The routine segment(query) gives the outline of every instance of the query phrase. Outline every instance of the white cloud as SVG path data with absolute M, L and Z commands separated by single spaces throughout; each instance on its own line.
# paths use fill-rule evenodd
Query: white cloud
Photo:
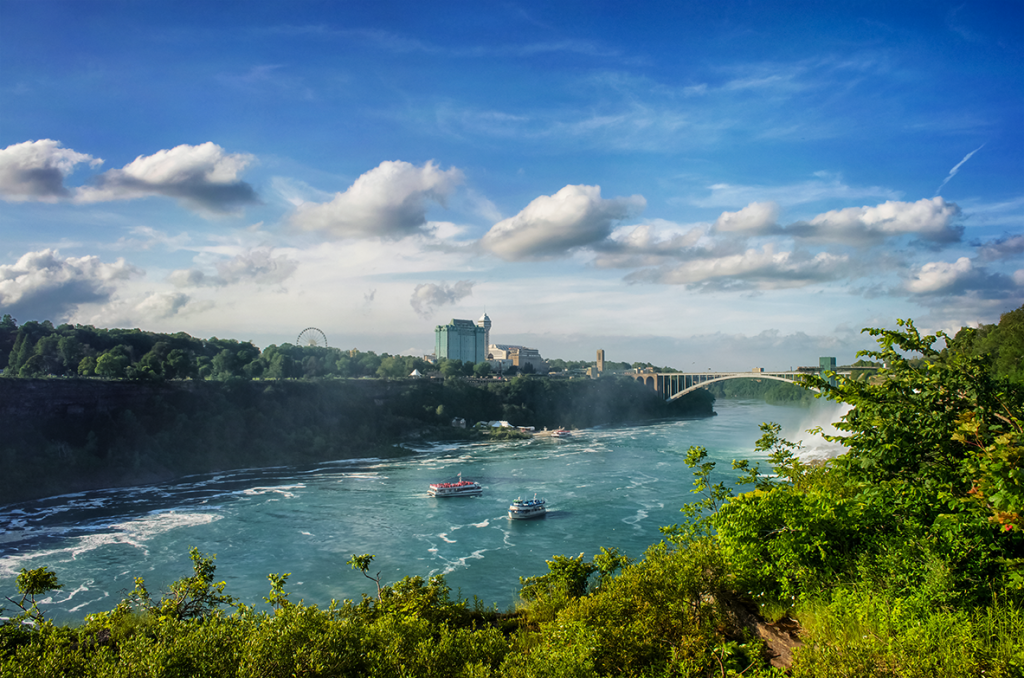
M 103 263 L 95 256 L 62 258 L 56 250 L 46 249 L 41 251 L 25 253 L 14 265 L 0 265 L 0 305 L 5 312 L 23 320 L 34 319 L 64 320 L 80 303 L 102 303 L 110 299 L 113 292 L 113 282 L 141 274 L 139 270 L 119 258 L 113 263 Z
M 129 232 L 133 237 L 119 238 L 116 243 L 111 245 L 109 249 L 122 250 L 150 250 L 158 246 L 173 251 L 181 249 L 190 242 L 191 238 L 187 232 L 182 232 L 172 236 L 163 231 L 146 226 L 133 227 Z
M 700 207 L 730 207 L 757 202 L 771 201 L 784 206 L 789 206 L 824 200 L 849 200 L 873 197 L 879 198 L 896 199 L 902 197 L 899 192 L 877 186 L 865 187 L 851 186 L 843 182 L 841 177 L 828 172 L 817 172 L 814 179 L 783 186 L 749 185 L 718 183 L 708 186 L 709 195 L 689 200 L 688 203 Z
M 923 265 L 906 285 L 908 290 L 916 294 L 941 292 L 953 288 L 958 282 L 975 276 L 975 271 L 970 258 L 962 257 L 953 263 L 941 262 L 931 262 Z
M 767 234 L 779 229 L 777 222 L 779 211 L 778 205 L 773 202 L 753 202 L 737 212 L 723 212 L 714 223 L 714 231 L 755 235 Z
M 940 197 L 912 202 L 889 201 L 877 206 L 852 207 L 828 212 L 818 215 L 808 222 L 798 222 L 787 227 L 786 232 L 800 238 L 821 242 L 836 242 L 855 245 L 869 245 L 878 244 L 889 238 L 905 235 L 915 235 L 923 239 L 941 243 L 955 242 L 960 239 L 963 228 L 953 223 L 961 211 L 955 203 L 947 203 Z
M 685 285 L 692 288 L 711 289 L 773 289 L 799 287 L 818 282 L 833 280 L 840 276 L 848 261 L 848 257 L 822 253 L 811 255 L 794 252 L 775 252 L 773 245 L 765 245 L 761 250 L 749 249 L 740 254 L 692 260 L 678 266 L 641 270 L 627 276 L 627 281 Z
M 147 156 L 140 156 L 121 169 L 109 170 L 96 178 L 95 185 L 79 189 L 75 196 L 76 201 L 87 203 L 136 199 L 157 195 L 179 199 L 188 208 L 207 213 L 229 213 L 244 205 L 259 202 L 253 187 L 239 179 L 242 171 L 255 160 L 250 154 L 229 154 L 211 141 L 196 146 L 182 145 Z
M 431 233 L 433 237 L 439 240 L 455 240 L 467 233 L 468 227 L 445 221 L 431 221 L 426 224 L 423 231 Z
M 960 257 L 954 262 L 930 262 L 921 266 L 904 283 L 904 289 L 926 303 L 940 310 L 954 308 L 970 311 L 977 313 L 984 309 L 990 310 L 993 303 L 1011 303 L 1017 306 L 1024 301 L 1024 290 L 1019 271 L 1009 275 L 990 271 L 966 257 Z
M 416 285 L 410 300 L 410 304 L 418 315 L 424 318 L 430 317 L 438 306 L 451 305 L 472 294 L 472 289 L 475 283 L 464 279 L 450 286 L 445 281 L 439 284 L 429 283 Z
M 291 218 L 291 223 L 300 230 L 320 231 L 335 238 L 373 238 L 398 239 L 418 233 L 426 223 L 427 202 L 432 201 L 444 205 L 446 198 L 463 179 L 462 172 L 454 167 L 442 172 L 432 161 L 420 167 L 401 161 L 386 161 L 359 177 L 344 193 L 337 193 L 329 203 L 301 203 Z
M 607 240 L 592 246 L 597 253 L 593 263 L 600 268 L 635 268 L 659 266 L 669 261 L 674 262 L 724 255 L 741 251 L 742 245 L 738 240 L 717 241 L 709 236 L 710 226 L 706 224 L 686 225 L 656 219 L 643 224 L 616 228 Z
M 190 297 L 182 293 L 153 293 L 134 306 L 134 311 L 146 318 L 166 319 L 176 315 L 190 302 Z
M 294 273 L 299 263 L 285 255 L 274 256 L 270 250 L 257 248 L 216 263 L 217 275 L 208 275 L 200 269 L 175 270 L 168 277 L 169 282 L 178 287 L 221 286 L 250 282 L 262 285 L 282 283 Z
M 575 248 L 600 242 L 609 236 L 614 222 L 628 217 L 646 207 L 646 200 L 637 194 L 628 198 L 601 199 L 600 186 L 568 185 L 552 196 L 541 196 L 535 199 L 517 215 L 495 224 L 481 240 L 482 247 L 507 260 L 536 259 L 563 255 Z
M 88 162 L 92 167 L 101 164 L 102 160 L 61 146 L 61 142 L 49 139 L 43 139 L 11 145 L 0 151 L 0 198 L 13 202 L 36 200 L 50 202 L 69 197 L 70 192 L 64 185 L 64 179 L 79 163 Z

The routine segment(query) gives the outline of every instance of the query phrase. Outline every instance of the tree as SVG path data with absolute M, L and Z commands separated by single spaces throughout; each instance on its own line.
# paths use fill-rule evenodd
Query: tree
M 43 614 L 37 607 L 36 596 L 42 595 L 50 591 L 62 589 L 63 585 L 58 583 L 57 575 L 46 567 L 29 570 L 22 568 L 16 579 L 17 590 L 22 596 L 20 600 L 15 600 L 9 597 L 6 599 L 21 609 L 23 617 L 39 621 L 43 619 Z
M 79 363 L 77 372 L 81 376 L 90 377 L 96 374 L 97 359 L 91 356 L 85 356 Z
M 234 598 L 224 593 L 225 581 L 214 583 L 214 575 L 216 568 L 214 561 L 216 557 L 202 554 L 196 547 L 191 547 L 189 553 L 193 566 L 193 575 L 176 580 L 158 602 L 154 602 L 141 577 L 134 578 L 136 586 L 129 596 L 129 604 L 140 607 L 162 620 L 183 620 L 203 618 L 207 617 L 222 605 L 234 606 L 236 602 Z
M 462 361 L 453 359 L 445 359 L 441 361 L 440 372 L 443 377 L 448 378 L 460 376 L 463 374 Z
M 107 379 L 117 379 L 125 376 L 129 361 L 126 355 L 120 350 L 120 347 L 116 347 L 98 357 L 96 361 L 96 374 Z
M 370 554 L 353 555 L 347 562 L 354 569 L 360 570 L 365 577 L 376 583 L 378 600 L 381 600 L 381 596 L 380 571 L 377 572 L 375 576 L 369 576 L 368 570 L 375 556 Z
M 947 335 L 922 336 L 910 321 L 899 321 L 900 330 L 866 329 L 878 341 L 880 350 L 860 352 L 887 365 L 871 383 L 840 378 L 836 387 L 829 384 L 828 376 L 807 378 L 827 398 L 854 406 L 835 425 L 841 434 L 825 438 L 844 444 L 849 451 L 822 467 L 800 464 L 791 444 L 777 438 L 778 430 L 769 428 L 759 449 L 771 451 L 777 479 L 761 478 L 756 467 L 746 470 L 759 489 L 729 500 L 713 518 L 718 538 L 743 578 L 782 602 L 802 591 L 819 590 L 856 576 L 904 596 L 926 591 L 928 604 L 958 601 L 991 601 L 992 591 L 1024 592 L 1024 538 L 1020 516 L 1024 511 L 1024 477 L 1020 463 L 1024 450 L 1024 393 L 1018 385 L 992 377 L 986 357 L 955 351 L 943 355 L 933 344 Z
M 490 363 L 486 362 L 480 362 L 475 364 L 473 368 L 473 372 L 476 377 L 480 378 L 484 378 L 490 375 L 491 371 Z

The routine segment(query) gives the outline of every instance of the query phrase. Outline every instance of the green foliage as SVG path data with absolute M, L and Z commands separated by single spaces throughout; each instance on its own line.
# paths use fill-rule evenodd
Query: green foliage
M 354 569 L 360 570 L 365 577 L 376 583 L 378 600 L 380 600 L 382 595 L 381 591 L 380 574 L 379 570 L 375 576 L 369 576 L 368 570 L 375 556 L 368 554 L 354 555 L 346 562 Z
M 809 405 L 813 400 L 813 393 L 797 384 L 783 382 L 771 379 L 756 378 L 753 374 L 748 378 L 739 378 L 720 381 L 709 384 L 707 388 L 716 398 L 729 399 L 753 399 L 762 400 L 770 404 L 787 405 Z
M 599 570 L 595 563 L 583 561 L 584 554 L 580 553 L 577 557 L 571 558 L 561 555 L 556 555 L 550 560 L 546 561 L 549 571 L 547 575 L 524 578 L 520 577 L 521 590 L 519 595 L 526 601 L 534 601 L 542 596 L 556 594 L 574 598 L 586 594 L 590 575 Z
M 688 543 L 696 539 L 713 535 L 715 515 L 723 503 L 734 495 L 724 482 L 712 483 L 712 477 L 716 464 L 707 460 L 707 449 L 700 446 L 691 446 L 687 452 L 686 463 L 691 469 L 695 467 L 692 493 L 704 496 L 698 501 L 689 503 L 679 510 L 686 516 L 686 521 L 681 525 L 662 526 L 659 530 L 678 543 Z M 734 462 L 734 468 L 746 468 L 746 462 Z M 751 472 L 756 474 L 756 468 Z
M 272 573 L 267 576 L 271 583 L 271 590 L 269 594 L 264 600 L 279 612 L 291 604 L 288 600 L 288 594 L 284 591 L 284 586 L 291 573 L 280 574 Z
M 236 602 L 234 598 L 224 593 L 225 582 L 213 583 L 216 567 L 214 563 L 215 556 L 206 556 L 193 546 L 189 553 L 193 566 L 193 575 L 179 579 L 173 583 L 159 601 L 154 601 L 146 588 L 142 578 L 135 578 L 136 587 L 129 597 L 136 609 L 141 609 L 153 615 L 160 620 L 187 620 L 207 617 L 222 605 L 234 606 Z
M 1001 600 L 977 609 L 931 609 L 919 599 L 893 598 L 883 593 L 856 588 L 841 588 L 832 592 L 830 602 L 808 604 L 800 616 L 810 633 L 809 643 L 798 650 L 793 676 L 804 678 L 827 678 L 856 675 L 898 678 L 945 676 L 979 676 L 1009 678 L 1024 674 L 1024 613 L 1018 605 Z
M 963 353 L 968 355 L 982 357 L 985 361 L 992 376 L 1010 381 L 1017 384 L 1024 384 L 1024 306 L 1001 316 L 998 325 L 982 325 L 976 328 L 962 328 L 955 336 L 943 354 L 944 358 L 953 353 Z
M 15 605 L 21 610 L 21 614 L 16 617 L 16 621 L 23 619 L 38 621 L 43 621 L 44 613 L 39 609 L 36 597 L 52 591 L 62 589 L 63 585 L 58 583 L 57 575 L 46 566 L 30 570 L 22 568 L 16 579 L 16 588 L 21 597 L 18 601 L 7 596 L 6 599 Z
M 1006 585 L 1021 593 L 1024 542 L 1020 522 L 1024 491 L 1019 464 L 1024 414 L 1024 390 L 1009 381 L 993 378 L 983 357 L 956 351 L 941 353 L 932 344 L 946 335 L 921 336 L 911 322 L 900 322 L 903 331 L 869 330 L 879 340 L 880 350 L 863 352 L 888 364 L 877 384 L 841 381 L 837 387 L 825 389 L 826 396 L 855 406 L 835 425 L 843 434 L 833 437 L 847 445 L 849 452 L 834 461 L 835 473 L 855 493 L 854 500 L 879 521 L 871 526 L 879 542 L 888 543 L 894 534 L 905 544 L 921 543 L 924 551 L 935 554 L 948 569 L 958 596 L 983 599 Z

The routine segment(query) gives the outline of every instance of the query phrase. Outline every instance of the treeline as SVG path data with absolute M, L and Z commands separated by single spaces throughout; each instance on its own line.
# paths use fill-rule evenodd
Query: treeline
M 899 331 L 873 330 L 880 348 L 867 356 L 885 364 L 878 381 L 815 381 L 828 398 L 854 406 L 837 426 L 848 453 L 824 463 L 804 463 L 796 445 L 779 437 L 779 427 L 766 423 L 753 451 L 770 469 L 738 460 L 733 465 L 750 491 L 734 492 L 719 475 L 702 447 L 687 451 L 698 501 L 684 508 L 682 523 L 664 528 L 665 539 L 632 563 L 611 545 L 594 545 L 589 554 L 552 556 L 546 573 L 520 579 L 521 601 L 515 610 L 499 611 L 476 599 L 453 598 L 442 576 L 381 582 L 372 575 L 374 555 L 352 555 L 353 575 L 376 579 L 377 594 L 323 608 L 288 598 L 286 573 L 270 574 L 265 606 L 236 602 L 216 579 L 213 559 L 193 550 L 193 572 L 163 593 L 148 590 L 142 578 L 110 612 L 92 615 L 76 628 L 47 623 L 37 602 L 60 584 L 59 575 L 43 567 L 22 571 L 10 610 L 15 618 L 0 627 L 0 674 L 7 676 L 330 676 L 531 678 L 536 676 L 831 677 L 931 678 L 942 677 L 1015 678 L 1024 674 L 1024 481 L 1019 470 L 1024 448 L 1024 388 L 990 374 L 990 360 L 962 352 L 940 353 L 934 336 L 923 336 L 908 322 Z
M 771 404 L 797 404 L 806 405 L 811 403 L 814 399 L 814 393 L 798 385 L 769 379 L 744 378 L 740 379 L 730 379 L 712 383 L 707 386 L 707 390 L 717 398 L 728 399 L 759 399 Z
M 151 382 L 178 379 L 226 381 L 233 379 L 404 378 L 416 371 L 425 375 L 487 377 L 492 375 L 491 364 L 442 359 L 433 363 L 417 357 L 294 344 L 270 345 L 262 351 L 251 342 L 217 338 L 199 339 L 182 332 L 172 334 L 148 332 L 137 329 L 107 329 L 84 325 L 54 325 L 49 321 L 30 321 L 20 325 L 7 313 L 0 321 L 0 374 L 7 377 L 31 378 L 52 377 L 93 377 Z M 550 360 L 551 372 L 584 370 L 594 362 Z M 501 376 L 510 377 L 520 374 L 519 368 L 511 366 Z M 629 363 L 608 363 L 608 369 L 629 369 Z M 534 374 L 534 367 L 527 363 L 521 370 L 523 374 Z M 649 366 L 645 362 L 633 364 L 639 367 Z
M 990 374 L 995 377 L 1008 379 L 1017 383 L 1024 383 L 1024 306 L 1018 309 L 1001 315 L 999 323 L 983 325 L 973 329 L 963 328 L 953 338 L 949 345 L 942 353 L 942 359 L 947 358 L 950 353 L 960 353 L 981 358 L 986 362 Z
M 405 454 L 394 445 L 419 438 L 454 439 L 467 434 L 451 426 L 453 418 L 465 419 L 471 426 L 478 421 L 507 420 L 519 426 L 580 428 L 669 417 L 712 415 L 713 398 L 706 392 L 669 404 L 632 380 L 555 380 L 523 376 L 505 381 L 475 382 L 461 379 L 384 381 L 380 380 L 179 381 L 150 383 L 79 379 L 0 379 L 0 464 L 4 469 L 3 504 L 86 489 L 166 480 L 188 474 L 289 464 L 300 465 L 331 459 Z
M 55 327 L 50 321 L 31 321 L 20 325 L 8 314 L 0 322 L 0 367 L 4 376 L 25 378 L 81 376 L 142 381 L 159 381 L 172 379 L 215 380 L 268 378 L 272 379 L 384 377 L 406 377 L 415 369 L 435 369 L 421 359 L 354 350 L 346 351 L 316 346 L 272 345 L 262 351 L 251 342 L 216 338 L 198 339 L 182 332 L 172 334 L 145 332 L 138 329 L 104 329 L 91 326 L 63 324 Z

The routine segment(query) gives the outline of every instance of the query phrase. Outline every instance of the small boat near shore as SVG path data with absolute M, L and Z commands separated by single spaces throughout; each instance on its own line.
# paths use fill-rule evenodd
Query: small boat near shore
M 518 498 L 509 506 L 508 513 L 510 519 L 517 520 L 525 520 L 543 517 L 546 513 L 546 501 L 543 499 L 537 499 L 536 496 L 532 499 L 524 500 Z
M 467 480 L 463 480 L 460 472 L 457 482 L 445 482 L 430 484 L 428 490 L 428 495 L 432 497 L 445 498 L 450 497 L 473 496 L 480 496 L 482 493 L 482 487 L 478 482 Z
M 554 431 L 551 435 L 556 438 L 568 438 L 572 436 L 572 432 L 570 430 L 562 428 L 563 429 L 558 429 Z

